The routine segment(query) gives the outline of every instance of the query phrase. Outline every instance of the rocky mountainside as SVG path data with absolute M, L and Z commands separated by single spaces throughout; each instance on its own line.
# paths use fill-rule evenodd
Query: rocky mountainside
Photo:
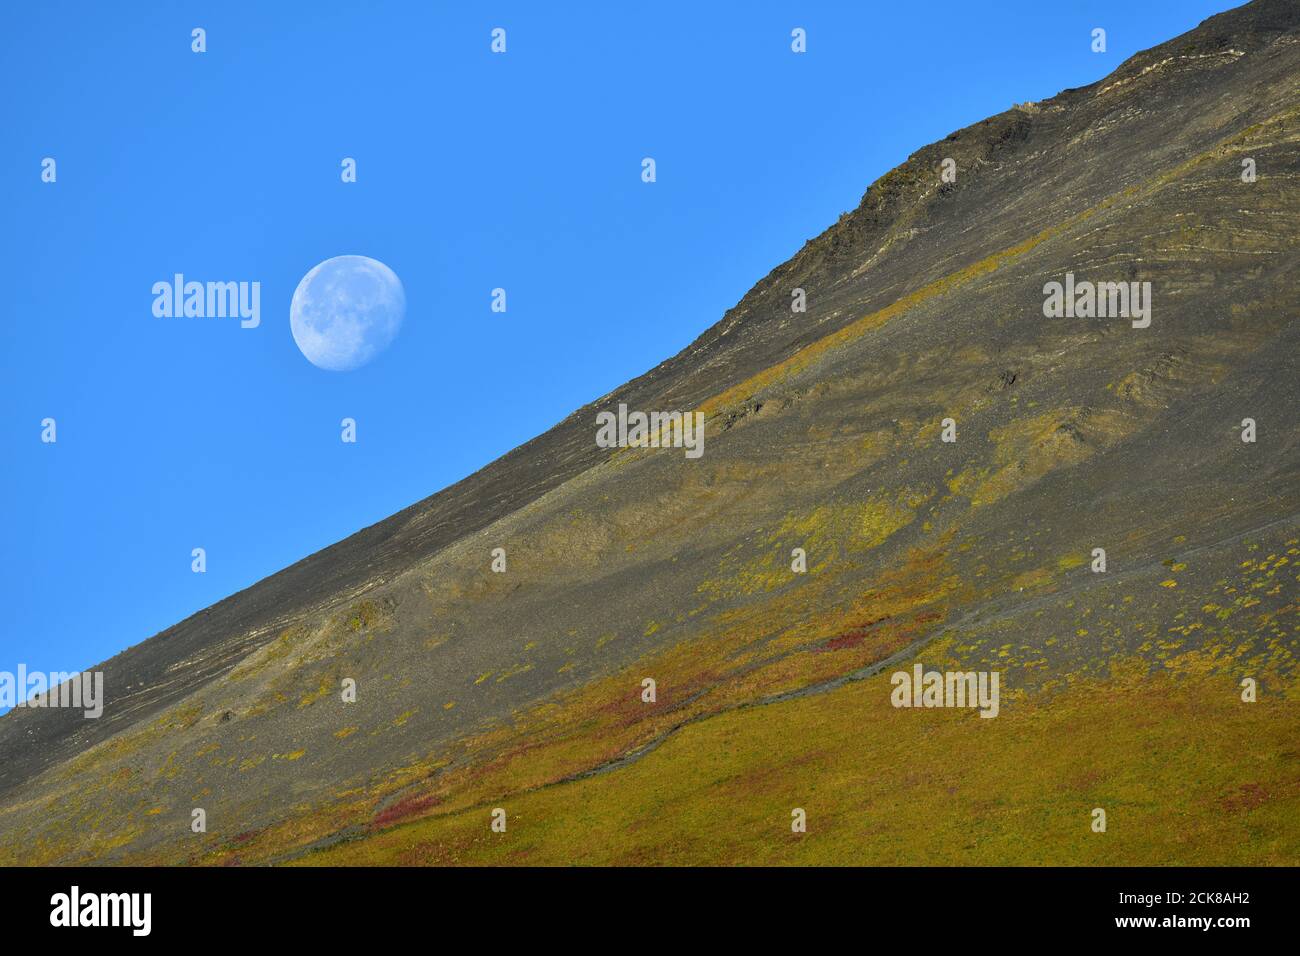
M 1128 61 L 1101 82 L 1003 112 L 921 149 L 868 188 L 859 206 L 770 273 L 692 346 L 474 475 L 105 661 L 105 716 L 86 721 L 74 710 L 17 710 L 0 719 L 0 862 L 683 862 L 1300 863 L 1296 584 L 1300 573 L 1300 432 L 1296 425 L 1300 312 L 1300 3 L 1256 0 Z M 1000 673 L 999 715 L 892 707 L 891 673 L 921 666 Z M 595 416 L 622 403 L 637 411 L 703 411 L 707 429 L 701 458 L 670 448 L 600 449 Z M 1123 282 L 1132 315 L 1045 315 L 1046 286 Z M 793 809 L 806 811 L 807 833 L 791 834 Z M 1096 807 L 1109 814 L 1105 834 L 1089 829 Z M 496 807 L 511 821 L 503 834 L 489 828 Z M 207 832 L 192 832 L 194 808 L 205 810 Z

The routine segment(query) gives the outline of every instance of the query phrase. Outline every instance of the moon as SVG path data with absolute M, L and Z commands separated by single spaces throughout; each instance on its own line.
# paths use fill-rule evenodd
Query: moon
M 405 291 L 396 274 L 384 263 L 366 256 L 344 255 L 328 259 L 313 267 L 300 281 L 293 295 L 290 308 L 290 324 L 293 337 L 302 354 L 315 366 L 329 371 L 349 371 L 367 364 L 389 345 L 400 331 L 406 308 Z

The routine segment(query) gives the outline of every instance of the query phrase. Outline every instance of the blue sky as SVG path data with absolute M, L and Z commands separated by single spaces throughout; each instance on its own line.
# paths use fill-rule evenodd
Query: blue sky
M 8 11 L 0 43 L 0 209 L 5 314 L 0 346 L 0 578 L 5 596 L 0 671 L 85 669 L 231 593 L 461 478 L 687 345 L 769 271 L 858 202 L 868 184 L 920 147 L 995 112 L 1099 79 L 1133 53 L 1175 36 L 1229 5 L 1225 0 L 777 3 L 580 4 L 318 3 L 299 13 L 280 3 L 27 3 Z M 407 297 L 406 323 L 394 344 L 367 367 L 328 373 L 306 362 L 289 333 L 288 305 L 298 280 L 319 261 L 344 253 L 376 257 L 400 275 Z M 178 272 L 199 280 L 260 281 L 262 325 L 250 330 L 229 319 L 155 319 L 150 287 Z M 340 182 L 341 158 L 357 158 L 358 183 Z M 357 419 L 358 443 L 340 442 L 341 418 Z M 507 29 L 507 54 L 489 52 L 492 28 Z M 792 28 L 807 29 L 808 53 L 790 52 Z M 1090 52 L 1090 31 L 1107 29 L 1108 53 Z M 58 420 L 57 444 L 39 441 L 44 417 Z M 206 28 L 208 52 L 191 53 L 191 28 Z M 489 311 L 492 288 L 507 289 L 508 312 Z M 642 157 L 656 158 L 658 182 L 641 183 Z M 207 549 L 207 573 L 191 572 L 193 547 Z M 57 183 L 40 182 L 45 156 L 57 159 Z

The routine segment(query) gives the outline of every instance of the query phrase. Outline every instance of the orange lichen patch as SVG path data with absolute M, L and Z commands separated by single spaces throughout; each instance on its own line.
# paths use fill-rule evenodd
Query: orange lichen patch
M 904 488 L 896 491 L 872 493 L 861 501 L 820 505 L 806 512 L 786 515 L 776 527 L 764 533 L 757 544 L 741 544 L 726 555 L 716 575 L 701 582 L 696 590 L 713 600 L 771 592 L 793 583 L 806 584 L 800 579 L 805 575 L 814 578 L 830 573 L 842 573 L 855 567 L 839 559 L 860 555 L 881 545 L 897 532 L 914 521 L 919 509 L 935 495 L 932 489 Z M 794 548 L 802 548 L 806 559 L 806 570 L 798 573 L 791 567 Z
M 996 428 L 988 436 L 995 446 L 995 466 L 991 474 L 966 492 L 974 505 L 988 505 L 1039 480 L 1053 470 L 1074 465 L 1113 443 L 1134 428 L 1137 420 L 1112 411 L 1100 412 L 1069 408 L 1047 411 L 1032 418 Z
M 944 294 L 976 278 L 990 274 L 1003 265 L 1031 250 L 1050 237 L 1064 230 L 1071 220 L 1067 224 L 1045 230 L 1026 240 L 932 282 L 881 309 L 866 315 L 800 350 L 781 362 L 723 391 L 701 404 L 701 409 L 708 416 L 740 404 L 762 390 L 807 369 L 830 352 L 842 347 L 915 307 Z M 1096 210 L 1089 210 L 1073 219 L 1081 222 Z

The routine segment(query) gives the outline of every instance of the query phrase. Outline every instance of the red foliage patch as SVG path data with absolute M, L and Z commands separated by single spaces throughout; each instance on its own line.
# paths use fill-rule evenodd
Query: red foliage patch
M 865 632 L 849 632 L 842 635 L 830 639 L 824 643 L 821 649 L 829 651 L 858 646 L 862 643 L 865 637 Z
M 371 822 L 371 826 L 376 829 L 385 827 L 409 817 L 415 816 L 441 802 L 441 798 L 433 793 L 423 795 L 415 795 L 401 799 L 378 813 Z
M 817 650 L 823 652 L 855 647 L 861 645 L 868 634 L 882 624 L 892 620 L 892 615 L 886 615 L 852 627 L 840 634 L 824 642 Z M 899 633 L 911 632 L 927 624 L 944 619 L 944 614 L 939 611 L 929 611 L 912 617 L 898 624 Z
M 1221 802 L 1226 811 L 1243 811 L 1253 809 L 1262 805 L 1270 798 L 1261 785 L 1254 783 L 1240 785 L 1237 794 L 1226 797 Z
M 818 650 L 823 651 L 831 651 L 854 647 L 861 645 L 867 635 L 878 625 L 890 619 L 890 615 L 882 617 L 854 626 L 841 634 L 826 641 Z

